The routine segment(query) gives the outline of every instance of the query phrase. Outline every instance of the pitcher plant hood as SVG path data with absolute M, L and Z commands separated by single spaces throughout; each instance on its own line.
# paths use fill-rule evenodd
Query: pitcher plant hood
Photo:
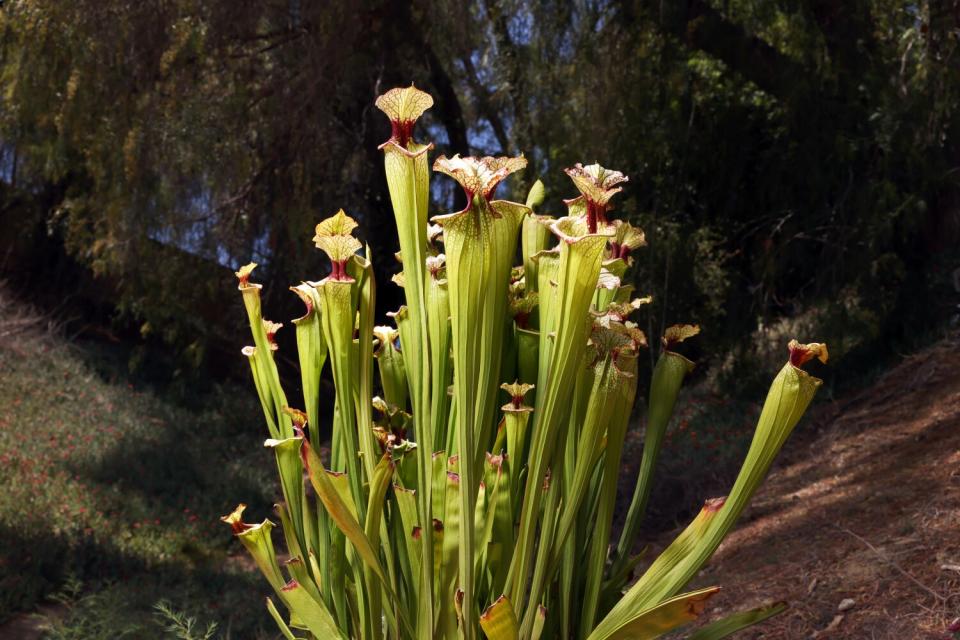
M 359 240 L 352 236 L 352 232 L 359 225 L 341 209 L 337 213 L 321 222 L 316 226 L 314 240 L 316 247 L 324 251 L 330 259 L 332 268 L 329 279 L 336 281 L 351 281 L 353 278 L 347 274 L 345 269 L 346 263 L 362 246 Z
M 526 167 L 527 161 L 523 156 L 515 157 L 495 157 L 487 156 L 480 158 L 470 156 L 462 158 L 459 154 L 449 158 L 442 156 L 438 157 L 434 163 L 434 170 L 445 174 L 457 181 L 464 190 L 468 199 L 468 207 L 473 198 L 479 195 L 488 201 L 498 185 L 508 176 Z
M 417 148 L 413 150 L 409 148 L 412 141 L 412 135 L 415 124 L 425 111 L 433 107 L 433 100 L 430 95 L 417 89 L 413 85 L 409 87 L 392 89 L 377 98 L 375 105 L 387 116 L 391 124 L 391 137 L 378 147 L 383 150 L 396 150 L 407 155 L 419 155 L 426 152 L 432 145 L 421 146 L 414 144 Z
M 572 207 L 582 199 L 586 209 L 586 215 L 591 232 L 595 232 L 598 224 L 607 225 L 606 213 L 611 209 L 610 201 L 614 195 L 623 190 L 620 184 L 630 180 L 622 172 L 606 169 L 598 164 L 584 166 L 578 162 L 574 167 L 564 170 L 582 195 L 566 203 Z

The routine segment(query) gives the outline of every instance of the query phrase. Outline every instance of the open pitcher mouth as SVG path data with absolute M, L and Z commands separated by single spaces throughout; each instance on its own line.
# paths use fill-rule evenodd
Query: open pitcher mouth
M 481 157 L 466 156 L 462 158 L 459 154 L 449 158 L 441 156 L 436 159 L 433 166 L 434 171 L 443 173 L 454 179 L 463 188 L 468 201 L 467 209 L 469 209 L 474 198 L 478 196 L 489 202 L 497 187 L 501 182 L 512 174 L 523 169 L 527 166 L 527 161 L 523 156 L 515 157 L 493 157 L 489 156 Z

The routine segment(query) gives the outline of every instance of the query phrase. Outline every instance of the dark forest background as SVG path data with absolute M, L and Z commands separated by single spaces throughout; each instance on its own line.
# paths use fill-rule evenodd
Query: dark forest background
M 741 392 L 755 391 L 768 377 L 789 337 L 827 341 L 836 364 L 829 374 L 847 381 L 956 318 L 960 268 L 960 2 L 876 0 L 650 0 L 426 2 L 350 2 L 194 0 L 6 0 L 0 7 L 0 275 L 21 295 L 75 323 L 76 329 L 133 339 L 130 366 L 141 367 L 162 352 L 166 374 L 184 382 L 239 372 L 244 319 L 231 270 L 251 260 L 260 263 L 270 317 L 293 318 L 300 309 L 288 285 L 325 274 L 324 258 L 309 242 L 315 222 L 342 207 L 362 222 L 360 233 L 378 256 L 381 312 L 399 305 L 399 291 L 389 283 L 396 243 L 378 144 L 388 137 L 388 122 L 372 105 L 379 92 L 413 82 L 436 99 L 417 137 L 436 142 L 436 154 L 526 154 L 530 167 L 503 189 L 519 199 L 537 177 L 548 187 L 544 213 L 562 214 L 562 198 L 575 194 L 562 170 L 576 162 L 599 162 L 631 176 L 617 212 L 645 228 L 650 246 L 638 253 L 638 291 L 655 296 L 640 322 L 653 337 L 672 322 L 699 322 L 705 329 L 694 354 L 711 380 Z M 457 207 L 451 182 L 440 175 L 434 179 L 434 213 Z
M 0 637 L 29 638 L 21 625 L 47 625 L 50 638 L 184 637 L 176 612 L 219 626 L 219 638 L 273 638 L 277 632 L 260 605 L 266 584 L 239 560 L 242 550 L 219 518 L 242 499 L 252 520 L 269 515 L 279 489 L 242 348 L 250 334 L 233 270 L 255 260 L 267 317 L 288 323 L 303 310 L 288 286 L 327 274 L 326 258 L 311 242 L 316 222 L 343 208 L 361 223 L 359 235 L 374 251 L 380 317 L 401 304 L 392 254 L 398 246 L 378 145 L 389 137 L 389 125 L 373 101 L 389 88 L 414 83 L 435 97 L 416 134 L 444 154 L 525 154 L 530 166 L 502 187 L 502 196 L 520 200 L 539 177 L 548 191 L 541 213 L 564 214 L 563 199 L 577 194 L 563 168 L 593 161 L 631 176 L 613 214 L 644 228 L 650 246 L 634 252 L 637 294 L 654 296 L 635 316 L 653 344 L 665 325 L 698 322 L 704 331 L 682 347 L 699 364 L 667 431 L 643 535 L 649 541 L 692 518 L 705 498 L 726 493 L 746 453 L 765 387 L 784 361 L 789 338 L 829 343 L 830 365 L 810 370 L 826 379 L 819 406 L 794 436 L 786 454 L 811 463 L 797 477 L 821 487 L 777 547 L 769 532 L 752 535 L 757 562 L 767 559 L 781 580 L 745 575 L 766 598 L 791 599 L 809 634 L 836 626 L 840 589 L 830 576 L 858 556 L 870 568 L 856 608 L 888 634 L 927 615 L 928 628 L 944 629 L 949 596 L 928 607 L 916 585 L 955 590 L 950 554 L 949 433 L 960 308 L 960 0 L 502 0 L 414 2 L 290 0 L 0 0 L 0 562 Z M 911 571 L 885 593 L 877 559 L 825 524 L 835 518 L 896 556 Z M 621 522 L 642 455 L 643 402 L 639 400 L 625 448 L 617 523 Z M 858 438 L 838 450 L 828 425 L 851 400 Z M 453 181 L 438 175 L 432 179 L 433 214 L 460 206 Z M 878 388 L 869 383 L 892 363 L 945 335 L 936 358 L 909 358 Z M 289 325 L 278 333 L 280 370 L 292 375 L 296 350 Z M 817 567 L 785 561 L 787 547 L 811 548 Z M 650 368 L 644 367 L 638 396 L 645 399 Z M 728 592 L 742 605 L 743 580 Z M 287 375 L 287 391 L 295 395 L 299 376 Z M 798 505 L 799 490 L 777 503 Z

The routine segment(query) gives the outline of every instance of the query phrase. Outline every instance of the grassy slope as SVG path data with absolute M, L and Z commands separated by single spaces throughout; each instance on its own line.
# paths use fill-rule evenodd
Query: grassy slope
M 0 487 L 0 621 L 33 609 L 75 577 L 87 595 L 100 595 L 78 601 L 75 623 L 90 627 L 80 637 L 117 637 L 119 631 L 130 628 L 133 637 L 161 637 L 152 606 L 162 598 L 203 621 L 216 621 L 231 638 L 254 638 L 270 627 L 259 603 L 265 584 L 242 563 L 230 560 L 238 552 L 227 527 L 217 520 L 240 500 L 250 503 L 253 518 L 266 516 L 274 486 L 272 462 L 260 446 L 260 412 L 246 391 L 213 393 L 201 411 L 190 411 L 124 382 L 110 382 L 90 365 L 91 347 L 77 348 L 14 317 L 10 300 L 0 300 Z

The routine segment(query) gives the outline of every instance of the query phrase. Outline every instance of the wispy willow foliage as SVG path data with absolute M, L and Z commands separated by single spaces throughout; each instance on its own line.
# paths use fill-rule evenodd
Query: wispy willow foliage
M 499 184 L 526 166 L 524 157 L 437 157 L 432 168 L 456 181 L 465 192 L 466 208 L 427 220 L 430 145 L 414 141 L 413 127 L 433 99 L 412 87 L 388 91 L 376 103 L 393 124 L 391 138 L 381 146 L 398 233 L 402 268 L 394 280 L 404 291 L 407 304 L 391 315 L 394 326 L 374 326 L 375 287 L 370 253 L 353 235 L 357 223 L 342 210 L 316 225 L 315 245 L 330 258 L 329 276 L 292 287 L 307 309 L 295 322 L 304 398 L 287 400 L 276 369 L 274 336 L 280 325 L 262 318 L 259 285 L 251 283 L 252 263 L 237 273 L 255 344 L 244 349 L 262 405 L 285 499 L 276 508 L 289 558 L 279 564 L 270 521 L 243 523 L 243 505 L 225 518 L 275 590 L 266 606 L 286 638 L 575 638 L 654 638 L 698 618 L 717 586 L 684 593 L 684 587 L 712 555 L 753 495 L 821 382 L 800 368 L 808 359 L 828 357 L 825 345 L 789 343 L 790 359 L 773 380 L 749 451 L 728 497 L 708 500 L 699 515 L 634 582 L 631 576 L 640 558 L 630 556 L 649 495 L 655 460 L 682 381 L 693 366 L 675 347 L 700 331 L 692 324 L 667 329 L 650 385 L 646 446 L 627 522 L 619 541 L 610 541 L 624 439 L 639 386 L 637 360 L 648 339 L 629 317 L 647 301 L 623 281 L 646 237 L 641 230 L 611 216 L 613 198 L 627 185 L 627 176 L 595 164 L 566 170 L 576 190 L 561 218 L 534 212 L 544 198 L 539 181 L 524 204 L 494 198 Z M 328 361 L 336 389 L 330 459 L 322 457 L 318 428 L 320 374 Z M 697 632 L 697 638 L 719 638 L 783 610 L 780 604 L 721 620 Z

